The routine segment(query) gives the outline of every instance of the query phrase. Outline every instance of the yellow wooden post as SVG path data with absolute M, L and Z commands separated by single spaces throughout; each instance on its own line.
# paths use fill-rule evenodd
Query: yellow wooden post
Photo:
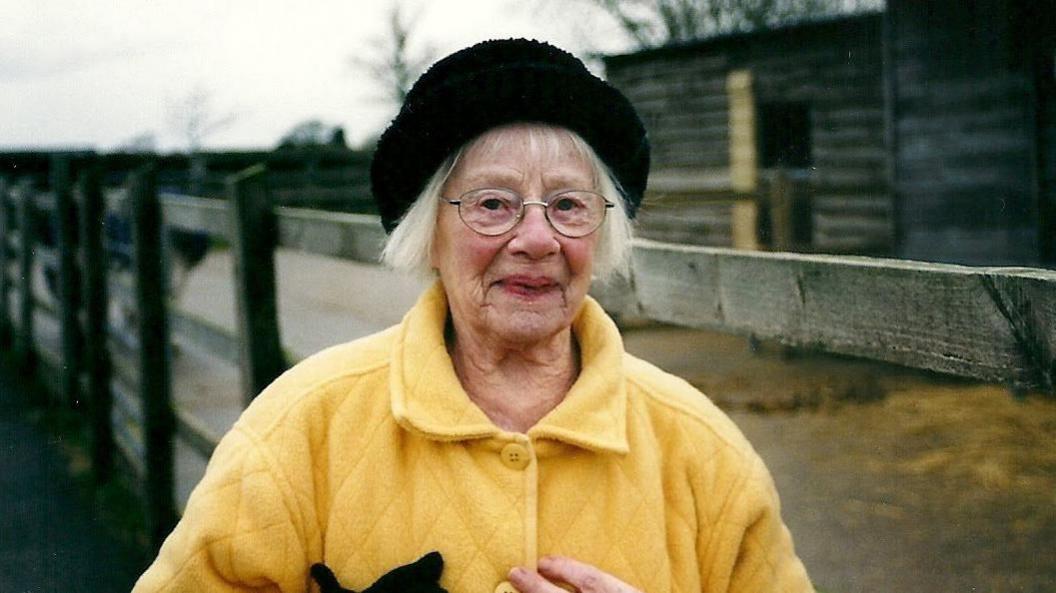
M 745 195 L 734 203 L 731 217 L 733 248 L 759 250 L 757 235 L 758 207 L 755 194 L 758 188 L 758 156 L 755 117 L 755 104 L 752 89 L 752 76 L 749 70 L 739 70 L 728 73 L 726 86 L 729 103 L 729 145 L 731 186 L 734 192 Z

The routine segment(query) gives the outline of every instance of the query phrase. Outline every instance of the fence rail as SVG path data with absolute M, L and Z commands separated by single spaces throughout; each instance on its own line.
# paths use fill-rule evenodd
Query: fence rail
M 229 180 L 227 200 L 158 193 L 149 170 L 138 171 L 128 188 L 102 190 L 100 173 L 82 170 L 75 186 L 60 177 L 73 174 L 57 163 L 55 187 L 71 187 L 71 196 L 43 198 L 24 184 L 0 183 L 0 339 L 15 344 L 19 362 L 30 370 L 38 360 L 60 404 L 85 401 L 92 419 L 93 465 L 105 475 L 118 453 L 143 483 L 155 546 L 174 521 L 173 444 L 177 437 L 206 458 L 216 446 L 219 434 L 170 400 L 169 332 L 240 368 L 247 400 L 285 367 L 275 304 L 274 250 L 283 247 L 361 262 L 376 262 L 385 235 L 376 217 L 272 206 L 264 170 L 247 171 Z M 672 244 L 640 239 L 634 242 L 630 279 L 595 286 L 593 294 L 613 313 L 776 340 L 786 344 L 857 356 L 1056 394 L 1056 271 L 1020 268 L 981 268 L 856 257 L 753 252 Z M 223 238 L 233 246 L 240 313 L 236 336 L 166 304 L 161 237 L 165 227 L 206 233 Z M 106 209 L 133 215 L 135 269 L 131 281 L 107 271 L 102 245 L 102 223 Z M 54 257 L 41 258 L 41 220 L 68 217 L 63 232 L 71 233 L 70 221 L 79 220 L 77 241 L 67 237 Z M 107 303 L 134 303 L 138 324 L 132 336 L 107 327 Z M 33 279 L 43 264 L 69 268 L 59 276 L 59 300 L 33 293 Z M 43 343 L 33 317 L 43 316 L 61 328 L 60 347 Z M 77 356 L 79 377 L 71 369 L 70 356 Z M 79 277 L 69 273 L 71 261 L 84 273 Z
M 287 207 L 275 207 L 278 226 L 278 245 L 311 253 L 369 263 L 377 263 L 385 235 L 377 216 L 324 211 Z M 167 194 L 161 195 L 166 225 L 188 231 L 199 231 L 231 239 L 230 210 L 224 200 Z
M 858 257 L 745 252 L 726 249 L 690 247 L 639 240 L 634 251 L 634 300 L 625 306 L 643 316 L 660 321 L 769 338 L 785 343 L 968 377 L 1052 391 L 1056 372 L 1056 271 L 1017 268 L 982 268 Z

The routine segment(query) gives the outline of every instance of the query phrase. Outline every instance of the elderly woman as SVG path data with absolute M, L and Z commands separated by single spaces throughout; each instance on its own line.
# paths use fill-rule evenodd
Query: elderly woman
M 652 593 L 812 591 L 779 513 L 778 498 L 764 464 L 732 423 L 692 386 L 624 352 L 617 327 L 587 294 L 592 280 L 626 268 L 631 223 L 645 186 L 650 150 L 643 126 L 627 100 L 568 53 L 536 41 L 510 40 L 481 43 L 437 62 L 415 85 L 401 111 L 380 140 L 372 168 L 373 188 L 389 238 L 383 258 L 397 269 L 434 272 L 437 279 L 397 327 L 329 349 L 297 365 L 264 391 L 223 439 L 179 523 L 135 591 L 304 591 L 320 585 L 325 590 L 479 593 L 643 592 Z

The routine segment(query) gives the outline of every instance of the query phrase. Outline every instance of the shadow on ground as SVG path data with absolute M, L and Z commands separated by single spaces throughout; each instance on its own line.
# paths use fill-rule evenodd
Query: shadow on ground
M 14 593 L 78 591 L 84 593 L 129 591 L 146 562 L 141 550 L 117 537 L 101 509 L 97 509 L 86 481 L 72 477 L 76 472 L 70 467 L 71 455 L 78 450 L 62 433 L 49 431 L 40 413 L 29 407 L 25 387 L 7 367 L 0 368 L 0 481 L 0 591 Z

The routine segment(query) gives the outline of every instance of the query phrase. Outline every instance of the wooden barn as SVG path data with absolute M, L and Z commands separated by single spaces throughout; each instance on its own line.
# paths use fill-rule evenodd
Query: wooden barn
M 808 185 L 812 199 L 797 200 L 792 214 L 796 248 L 803 251 L 886 253 L 892 248 L 893 208 L 886 167 L 881 15 L 870 14 L 750 33 L 730 35 L 605 58 L 607 79 L 623 91 L 642 113 L 654 147 L 654 164 L 639 232 L 648 237 L 709 245 L 766 246 L 765 219 L 770 208 L 752 201 L 752 193 L 765 197 L 778 174 Z
M 896 206 L 896 254 L 905 258 L 975 264 L 1056 265 L 1056 3 L 1052 0 L 1017 0 L 935 1 L 889 0 L 886 16 L 887 89 L 894 202 Z
M 1052 0 L 1034 4 L 1018 0 L 982 0 L 975 2 L 889 0 L 886 12 L 841 17 L 755 32 L 728 35 L 604 58 L 608 80 L 625 92 L 644 117 L 654 145 L 654 165 L 639 232 L 649 238 L 718 246 L 881 255 L 960 263 L 1041 265 L 1053 263 L 1054 120 L 1053 89 L 1054 58 Z

